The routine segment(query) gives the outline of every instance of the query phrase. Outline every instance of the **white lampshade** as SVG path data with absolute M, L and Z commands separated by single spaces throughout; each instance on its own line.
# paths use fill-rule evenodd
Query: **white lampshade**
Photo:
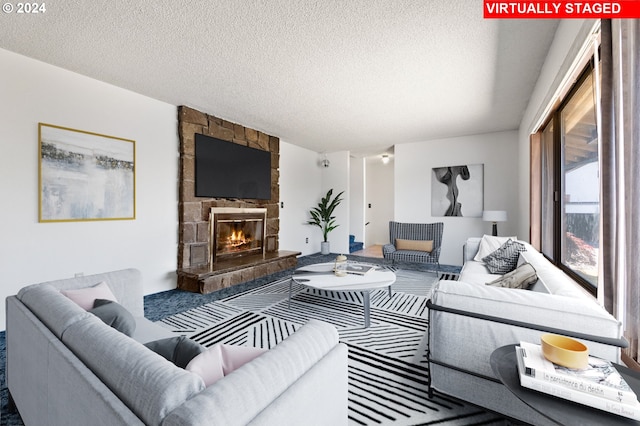
M 490 211 L 486 210 L 488 211 L 483 211 L 483 213 L 482 217 L 483 221 L 492 222 L 503 222 L 507 221 L 507 212 L 505 211 Z

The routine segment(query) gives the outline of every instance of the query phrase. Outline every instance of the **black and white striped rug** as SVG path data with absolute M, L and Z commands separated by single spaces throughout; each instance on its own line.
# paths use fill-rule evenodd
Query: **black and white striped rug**
M 440 280 L 450 280 L 457 281 L 459 277 L 459 274 L 455 273 L 441 273 L 440 276 Z
M 159 323 L 177 333 L 186 335 L 206 346 L 223 343 L 271 348 L 293 333 L 307 321 L 312 318 L 332 323 L 337 327 L 341 340 L 349 346 L 349 422 L 353 425 L 467 425 L 506 424 L 501 417 L 437 393 L 431 400 L 427 396 L 426 332 L 428 327 L 426 302 L 431 289 L 437 280 L 436 274 L 414 271 L 396 270 L 397 281 L 392 286 L 393 294 L 390 299 L 386 289 L 373 292 L 371 296 L 371 328 L 363 328 L 363 307 L 361 294 L 356 292 L 334 292 L 309 289 L 294 283 L 292 301 L 288 302 L 289 280 L 284 279 L 165 318 Z

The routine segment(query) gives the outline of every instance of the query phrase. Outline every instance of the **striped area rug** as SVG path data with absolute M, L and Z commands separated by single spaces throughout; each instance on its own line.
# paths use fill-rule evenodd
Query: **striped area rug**
M 455 273 L 441 273 L 440 276 L 440 280 L 450 280 L 457 281 L 459 277 L 459 274 Z
M 331 323 L 337 327 L 341 340 L 349 346 L 349 424 L 354 425 L 436 425 L 506 424 L 501 417 L 437 393 L 431 400 L 427 396 L 426 332 L 428 327 L 427 301 L 430 290 L 437 280 L 435 273 L 401 270 L 397 270 L 391 299 L 386 289 L 374 291 L 371 296 L 371 327 L 364 330 L 362 296 L 356 292 L 335 292 L 310 289 L 294 283 L 292 301 L 288 301 L 290 280 L 284 279 L 162 319 L 159 323 L 178 334 L 184 334 L 206 346 L 222 343 L 271 348 L 293 333 L 308 320 L 313 318 Z

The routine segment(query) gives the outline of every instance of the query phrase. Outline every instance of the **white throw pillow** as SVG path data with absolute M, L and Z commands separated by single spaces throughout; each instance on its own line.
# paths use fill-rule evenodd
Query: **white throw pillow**
M 61 293 L 73 301 L 84 309 L 88 311 L 94 308 L 94 303 L 96 299 L 101 299 L 110 300 L 117 303 L 117 300 L 106 283 L 104 281 L 90 287 L 75 289 L 61 290 Z
M 488 256 L 499 248 L 510 239 L 514 241 L 517 241 L 517 236 L 506 237 L 492 236 L 488 235 L 484 235 L 480 243 L 478 251 L 473 260 L 476 261 L 483 262 L 482 259 Z
M 196 356 L 188 363 L 184 369 L 200 376 L 204 381 L 207 388 L 223 377 L 267 351 L 267 349 L 221 344 L 217 344 Z

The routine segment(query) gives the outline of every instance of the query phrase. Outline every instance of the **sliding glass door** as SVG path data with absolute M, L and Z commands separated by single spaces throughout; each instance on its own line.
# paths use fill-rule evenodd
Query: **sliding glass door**
M 539 188 L 532 188 L 540 193 L 539 222 L 531 225 L 540 237 L 540 248 L 543 254 L 583 284 L 586 288 L 595 293 L 598 281 L 598 259 L 600 224 L 600 198 L 598 140 L 598 131 L 596 123 L 596 79 L 593 65 L 589 64 L 536 137 L 539 154 Z M 532 165 L 532 170 L 538 165 Z
M 562 194 L 560 199 L 561 207 L 560 223 L 561 229 L 561 245 L 560 260 L 564 266 L 570 269 L 594 287 L 597 287 L 599 235 L 600 197 L 598 142 L 598 133 L 596 123 L 596 102 L 593 72 L 588 70 L 560 111 L 560 135 L 562 160 L 560 170 Z

